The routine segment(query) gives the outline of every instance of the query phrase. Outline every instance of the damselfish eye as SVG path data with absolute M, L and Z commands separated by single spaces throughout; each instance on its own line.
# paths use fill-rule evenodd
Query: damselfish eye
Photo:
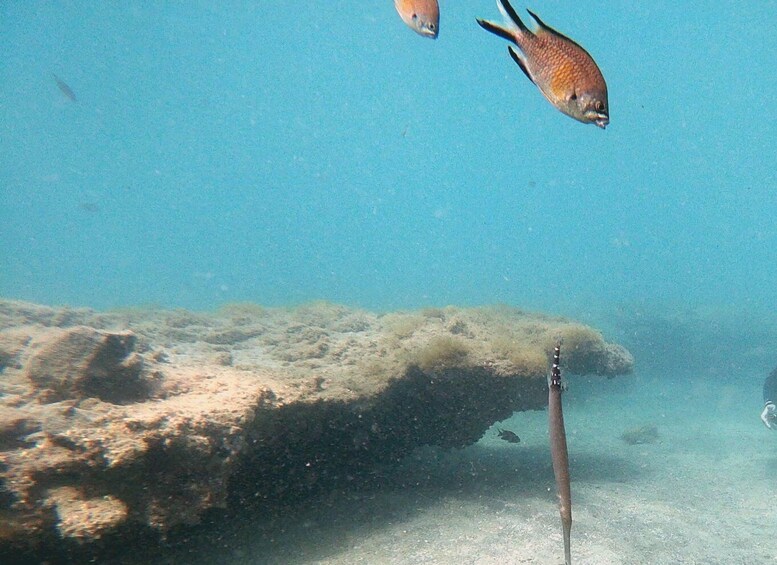
M 604 103 L 601 101 L 597 101 L 595 105 L 596 110 L 599 111 L 604 111 L 605 107 Z
M 431 23 L 429 24 L 428 25 L 428 29 L 432 31 L 436 30 L 436 25 L 432 23 Z

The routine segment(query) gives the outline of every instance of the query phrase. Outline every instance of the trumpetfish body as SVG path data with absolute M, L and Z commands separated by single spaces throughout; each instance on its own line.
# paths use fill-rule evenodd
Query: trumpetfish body
M 572 517 L 571 510 L 571 494 L 568 453 L 561 398 L 560 343 L 554 347 L 554 353 L 549 386 L 548 411 L 549 434 L 552 462 L 559 501 L 559 508 L 562 524 L 565 558 L 566 565 L 571 565 L 571 550 L 570 545 Z

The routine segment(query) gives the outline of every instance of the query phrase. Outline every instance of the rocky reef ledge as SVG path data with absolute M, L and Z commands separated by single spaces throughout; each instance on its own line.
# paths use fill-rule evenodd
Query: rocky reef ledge
M 399 459 L 420 445 L 463 446 L 477 441 L 492 424 L 519 410 L 544 409 L 549 354 L 556 339 L 563 338 L 565 373 L 613 376 L 631 372 L 633 359 L 623 347 L 606 342 L 596 330 L 574 322 L 503 307 L 466 309 L 450 307 L 409 312 L 379 314 L 323 303 L 285 309 L 242 304 L 227 306 L 212 314 L 152 309 L 105 312 L 0 301 L 0 545 L 29 547 L 67 542 L 87 543 L 118 532 L 156 531 L 162 534 L 177 526 L 197 523 L 205 511 L 249 496 L 258 504 L 312 488 L 324 479 L 346 479 L 379 463 Z

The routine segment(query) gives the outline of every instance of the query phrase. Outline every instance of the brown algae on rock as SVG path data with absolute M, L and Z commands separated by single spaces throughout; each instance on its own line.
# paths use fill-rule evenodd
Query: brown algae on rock
M 426 372 L 437 372 L 442 370 L 466 365 L 470 353 L 470 349 L 465 341 L 459 338 L 447 335 L 443 335 L 434 337 L 424 346 L 411 354 L 408 359 L 409 363 L 413 365 L 417 365 L 420 369 Z

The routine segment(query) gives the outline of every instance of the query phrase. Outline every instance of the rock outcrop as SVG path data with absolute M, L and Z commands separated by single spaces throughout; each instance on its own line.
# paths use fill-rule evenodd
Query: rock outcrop
M 604 341 L 597 331 L 571 321 L 502 308 L 461 309 L 452 307 L 381 315 L 323 303 L 291 309 L 265 309 L 251 305 L 230 305 L 211 315 L 179 311 L 128 311 L 104 313 L 81 309 L 56 308 L 0 301 L 0 543 L 30 547 L 41 543 L 90 542 L 117 531 L 152 530 L 164 533 L 176 526 L 197 523 L 205 511 L 249 494 L 255 500 L 276 499 L 313 488 L 323 480 L 344 479 L 383 461 L 397 460 L 421 445 L 456 447 L 476 442 L 489 426 L 518 410 L 542 409 L 547 402 L 546 381 L 549 354 L 556 339 L 564 339 L 567 372 L 611 376 L 631 372 L 633 360 L 624 348 Z

